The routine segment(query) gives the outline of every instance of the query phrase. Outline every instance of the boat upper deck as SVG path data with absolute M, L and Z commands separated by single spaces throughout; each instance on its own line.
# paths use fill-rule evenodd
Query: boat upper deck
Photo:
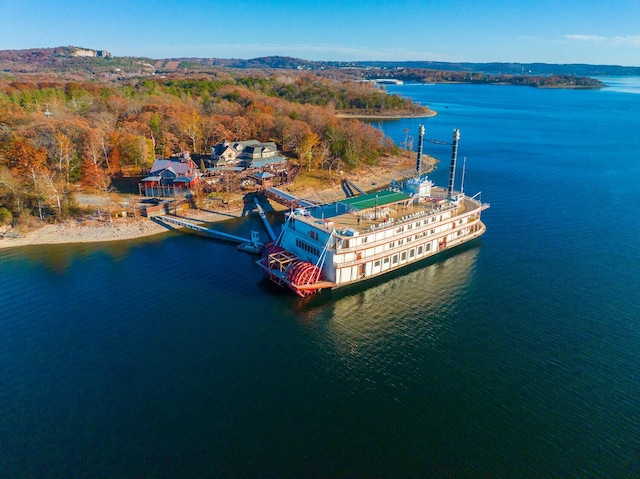
M 313 224 L 329 229 L 334 229 L 337 233 L 350 231 L 362 234 L 393 225 L 399 225 L 412 222 L 419 218 L 425 217 L 440 213 L 451 212 L 451 216 L 455 217 L 483 207 L 482 203 L 476 199 L 461 195 L 462 200 L 456 203 L 448 198 L 447 190 L 443 188 L 433 188 L 430 197 L 425 201 L 417 203 L 410 196 L 400 193 L 391 191 L 392 195 L 385 192 L 372 193 L 316 207 L 308 210 L 308 214 L 304 216 L 305 220 Z

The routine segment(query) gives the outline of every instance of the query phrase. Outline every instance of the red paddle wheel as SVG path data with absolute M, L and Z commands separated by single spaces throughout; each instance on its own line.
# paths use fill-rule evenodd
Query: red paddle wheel
M 304 261 L 298 261 L 291 265 L 286 272 L 286 276 L 293 290 L 298 294 L 302 296 L 305 296 L 316 293 L 319 289 L 307 288 L 324 279 L 321 269 L 311 263 Z

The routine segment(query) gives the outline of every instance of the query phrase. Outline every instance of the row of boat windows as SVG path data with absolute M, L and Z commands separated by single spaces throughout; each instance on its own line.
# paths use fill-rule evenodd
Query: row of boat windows
M 442 216 L 437 217 L 437 218 L 434 216 L 429 219 L 425 219 L 421 221 L 419 221 L 415 223 L 415 227 L 419 227 L 428 224 L 429 221 L 433 223 L 434 222 L 442 220 Z M 412 229 L 414 225 L 410 224 L 406 226 L 407 230 L 408 230 Z M 404 227 L 402 227 L 401 230 L 404 231 Z
M 392 249 L 396 247 L 396 246 L 400 246 L 404 244 L 406 239 L 406 244 L 412 241 L 411 236 L 405 239 L 401 239 L 396 242 L 392 242 L 387 245 L 387 249 Z M 413 239 L 417 240 L 428 235 L 431 235 L 435 233 L 435 230 L 432 229 L 428 234 L 426 231 L 415 235 Z M 457 236 L 461 236 L 465 231 L 459 230 L 456 234 Z M 431 244 L 427 242 L 426 247 L 426 251 L 429 251 Z M 422 245 L 417 249 L 419 250 L 418 254 L 422 254 Z
M 435 229 L 432 229 L 428 232 L 424 231 L 413 236 L 415 237 L 411 238 L 413 237 L 407 237 L 407 238 L 392 242 L 387 245 L 388 249 L 391 249 L 404 244 L 405 242 L 408 243 L 415 239 L 416 240 L 417 240 L 428 235 L 431 235 L 435 233 Z
M 392 256 L 383 258 L 382 260 L 378 260 L 374 262 L 374 267 L 379 267 L 382 261 L 385 265 L 390 263 L 395 266 L 399 261 L 406 261 L 408 256 L 410 260 L 414 258 L 416 254 L 419 256 L 430 251 L 431 249 L 431 243 L 427 243 L 429 244 L 419 246 L 417 249 L 412 249 Z
M 319 257 L 320 253 L 319 249 L 299 239 L 296 239 L 296 246 L 301 249 L 308 252 L 317 257 Z
M 435 233 L 435 229 L 431 229 L 428 233 L 424 231 L 415 235 L 414 237 L 407 237 L 406 240 L 407 243 L 412 241 L 412 239 L 418 239 Z M 402 245 L 405 241 L 405 239 L 402 239 L 395 242 L 388 244 L 388 249 L 392 249 L 397 245 Z M 423 222 L 417 221 L 414 226 L 418 227 L 422 225 L 426 225 L 428 222 L 428 218 L 421 221 Z M 404 226 L 397 229 L 397 233 L 401 233 L 405 230 L 405 226 Z M 367 243 L 369 238 L 365 236 L 362 239 L 362 244 Z M 406 229 L 409 230 L 413 228 L 412 224 L 406 226 Z M 432 217 L 430 222 L 435 222 L 437 217 Z M 457 221 L 458 225 L 463 223 L 463 219 Z M 439 221 L 441 218 L 438 218 Z M 457 233 L 460 235 L 460 232 Z
M 426 219 L 421 222 L 419 221 L 415 223 L 415 227 L 419 227 L 428 224 L 428 220 Z M 432 217 L 430 221 L 433 222 L 442 220 L 442 216 L 441 216 L 437 218 L 436 217 Z M 397 232 L 399 233 L 405 231 L 405 226 L 398 228 Z M 406 226 L 407 231 L 412 229 L 414 225 L 410 224 Z M 456 222 L 459 224 L 462 224 L 464 220 L 460 219 Z M 435 230 L 433 228 L 431 231 L 430 229 L 430 234 L 433 234 Z M 422 237 L 423 236 L 427 233 L 422 233 Z M 418 236 L 416 236 L 417 240 Z
M 428 219 L 424 219 L 415 223 L 416 228 L 426 225 L 430 222 L 442 221 L 442 216 L 436 217 L 435 216 Z M 410 224 L 397 228 L 396 233 L 401 233 L 407 230 L 411 230 L 414 226 L 414 224 Z M 366 243 L 368 238 L 365 236 L 361 242 Z M 433 234 L 434 230 L 431 230 L 431 234 Z M 460 224 L 462 221 L 460 219 Z M 416 240 L 417 238 L 419 236 L 416 236 Z

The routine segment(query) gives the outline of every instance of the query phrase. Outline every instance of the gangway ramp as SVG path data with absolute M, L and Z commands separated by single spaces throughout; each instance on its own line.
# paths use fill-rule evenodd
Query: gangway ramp
M 367 193 L 366 192 L 352 181 L 348 179 L 343 179 L 343 184 L 345 184 L 349 189 L 353 191 L 353 190 L 357 191 L 359 195 L 363 195 Z
M 276 236 L 270 224 L 269 223 L 265 213 L 257 198 L 255 196 L 253 199 L 256 206 L 258 210 L 258 212 L 265 226 L 265 228 L 268 234 L 272 241 L 276 241 Z
M 290 207 L 294 206 L 311 208 L 318 205 L 319 203 L 297 197 L 275 187 L 270 187 L 265 190 L 264 193 L 266 197 L 286 206 Z

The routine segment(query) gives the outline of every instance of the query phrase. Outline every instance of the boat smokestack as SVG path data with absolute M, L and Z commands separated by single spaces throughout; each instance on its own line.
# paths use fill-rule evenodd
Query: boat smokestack
M 416 164 L 416 177 L 420 178 L 421 170 L 421 160 L 423 149 L 423 139 L 425 131 L 425 127 L 420 124 L 418 134 L 418 148 Z
M 454 184 L 455 178 L 456 162 L 457 158 L 458 142 L 460 137 L 460 133 L 458 129 L 453 129 L 452 153 L 450 171 L 448 190 L 448 196 L 450 200 L 453 195 Z

